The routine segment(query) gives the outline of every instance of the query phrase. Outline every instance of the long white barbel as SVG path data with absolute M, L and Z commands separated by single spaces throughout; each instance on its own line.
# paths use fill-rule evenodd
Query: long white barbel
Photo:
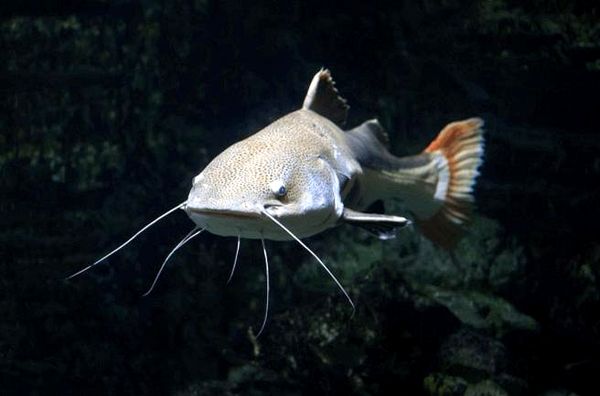
M 201 227 L 197 226 L 185 236 L 166 257 L 161 266 L 154 279 L 152 284 L 148 290 L 143 294 L 144 297 L 150 294 L 154 288 L 166 264 L 171 257 L 175 252 L 189 241 L 204 231 L 204 229 L 198 229 Z
M 241 240 L 240 236 L 238 234 L 237 240 L 237 244 L 235 256 L 233 265 L 231 271 L 231 272 L 227 281 L 226 284 L 229 284 L 233 276 L 235 271 L 239 253 L 240 248 L 240 244 Z
M 270 290 L 269 279 L 269 269 L 268 258 L 264 239 L 261 238 L 262 247 L 264 255 L 265 263 L 266 285 L 266 299 L 265 312 L 262 324 L 256 336 L 257 339 L 260 336 L 264 329 L 266 325 L 268 315 L 269 307 L 269 294 Z
M 286 227 L 265 210 L 263 208 L 262 213 L 264 214 L 276 224 L 282 228 L 286 232 L 295 240 L 314 257 L 330 276 L 334 281 L 343 293 L 348 300 L 352 308 L 354 314 L 355 310 L 355 306 L 352 300 L 344 288 L 334 275 L 317 255 L 305 244 L 297 237 Z
M 145 226 L 139 231 L 118 247 L 109 253 L 92 264 L 73 274 L 67 277 L 66 280 L 69 280 L 85 272 L 96 265 L 103 261 L 127 245 L 143 232 L 160 220 L 177 210 L 184 207 L 188 200 L 186 200 L 161 215 Z

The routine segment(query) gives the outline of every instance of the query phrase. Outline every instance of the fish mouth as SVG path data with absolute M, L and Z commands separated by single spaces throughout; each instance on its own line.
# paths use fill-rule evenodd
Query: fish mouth
M 255 219 L 261 217 L 259 213 L 246 212 L 224 209 L 199 209 L 187 207 L 185 209 L 187 213 L 192 213 L 204 216 L 215 216 L 228 218 L 245 219 Z

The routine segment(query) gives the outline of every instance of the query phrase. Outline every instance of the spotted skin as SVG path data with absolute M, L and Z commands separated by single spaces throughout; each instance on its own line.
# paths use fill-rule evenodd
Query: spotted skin
M 343 210 L 342 197 L 340 193 L 340 181 L 359 173 L 361 168 L 346 143 L 343 131 L 329 120 L 308 109 L 301 109 L 283 117 L 250 137 L 231 146 L 216 157 L 195 179 L 187 201 L 186 211 L 197 224 L 218 235 L 257 239 L 262 237 L 277 240 L 290 240 L 289 235 L 260 214 L 266 205 L 275 216 L 282 219 L 297 236 L 304 237 L 316 234 L 337 224 Z M 278 196 L 270 186 L 280 180 L 287 190 L 285 196 Z M 243 217 L 245 221 L 229 221 L 227 220 Z

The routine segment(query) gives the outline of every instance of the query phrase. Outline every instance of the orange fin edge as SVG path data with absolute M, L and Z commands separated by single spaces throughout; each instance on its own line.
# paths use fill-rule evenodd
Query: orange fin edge
M 417 219 L 417 223 L 423 235 L 442 248 L 449 250 L 453 249 L 464 234 L 466 227 L 470 221 L 474 206 L 473 188 L 479 173 L 478 169 L 482 163 L 484 146 L 483 127 L 483 121 L 479 118 L 472 118 L 462 121 L 454 122 L 447 125 L 429 145 L 424 151 L 428 153 L 440 153 L 447 162 L 449 177 L 445 180 L 438 181 L 438 183 L 446 183 L 442 186 L 443 196 L 443 203 L 439 210 L 430 217 L 425 219 Z

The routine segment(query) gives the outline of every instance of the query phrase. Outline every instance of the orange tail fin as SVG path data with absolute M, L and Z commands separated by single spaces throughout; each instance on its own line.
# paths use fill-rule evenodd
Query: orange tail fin
M 466 120 L 448 124 L 424 151 L 428 153 L 441 155 L 447 163 L 448 171 L 439 175 L 438 188 L 435 195 L 441 194 L 443 205 L 432 217 L 417 220 L 421 230 L 424 235 L 438 245 L 446 249 L 452 249 L 463 235 L 473 209 L 474 199 L 472 194 L 476 179 L 479 174 L 478 168 L 482 163 L 482 158 L 484 145 L 483 130 L 483 121 L 477 117 Z

